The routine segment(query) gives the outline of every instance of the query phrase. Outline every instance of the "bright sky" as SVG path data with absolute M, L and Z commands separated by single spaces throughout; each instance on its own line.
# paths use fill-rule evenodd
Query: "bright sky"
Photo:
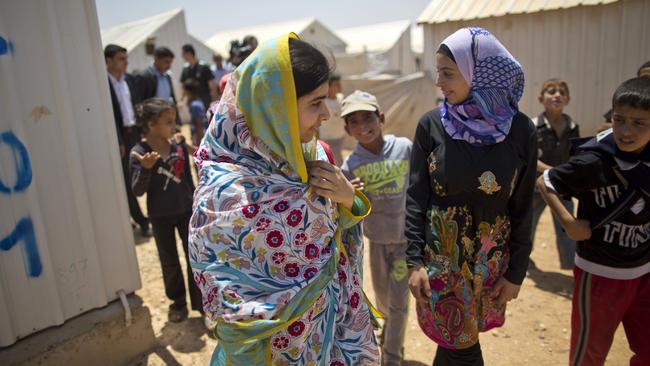
M 260 24 L 278 22 L 311 17 L 315 17 L 332 30 L 350 27 L 404 19 L 415 21 L 430 0 L 331 0 L 325 1 L 303 0 L 247 0 L 225 1 L 191 0 L 187 1 L 159 0 L 96 0 L 100 28 L 104 29 L 123 23 L 140 19 L 177 8 L 184 8 L 189 32 L 204 41 L 218 31 Z

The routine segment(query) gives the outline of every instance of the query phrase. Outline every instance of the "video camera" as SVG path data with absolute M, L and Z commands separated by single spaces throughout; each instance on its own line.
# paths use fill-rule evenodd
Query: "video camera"
M 252 52 L 254 50 L 252 46 L 246 43 L 234 39 L 231 43 L 229 53 L 229 62 L 235 66 L 239 66 Z

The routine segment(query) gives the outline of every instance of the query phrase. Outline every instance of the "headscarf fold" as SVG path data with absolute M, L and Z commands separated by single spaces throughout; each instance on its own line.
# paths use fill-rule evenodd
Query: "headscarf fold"
M 442 43 L 450 50 L 463 77 L 470 87 L 469 98 L 460 104 L 450 104 L 446 98 L 440 109 L 441 120 L 448 135 L 457 140 L 464 140 L 473 145 L 478 146 L 492 145 L 503 141 L 509 132 L 513 117 L 518 111 L 518 102 L 523 94 L 524 84 L 524 75 L 520 64 L 496 38 L 486 30 L 481 28 L 462 28 L 445 39 Z

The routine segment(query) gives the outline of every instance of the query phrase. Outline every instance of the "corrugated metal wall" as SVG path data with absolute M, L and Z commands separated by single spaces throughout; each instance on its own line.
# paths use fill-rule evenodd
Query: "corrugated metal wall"
M 447 36 L 463 26 L 478 26 L 486 28 L 496 36 L 523 65 L 526 78 L 526 89 L 520 105 L 522 111 L 532 117 L 537 115 L 543 110 L 537 99 L 542 83 L 549 78 L 556 77 L 566 80 L 570 86 L 571 100 L 565 111 L 578 121 L 583 135 L 593 134 L 603 121 L 602 115 L 611 107 L 611 97 L 616 87 L 623 81 L 635 76 L 638 68 L 644 62 L 650 60 L 650 0 L 623 0 L 609 5 L 580 6 L 562 10 L 547 11 L 530 14 L 514 15 L 463 22 L 451 22 L 424 26 L 424 65 L 429 69 L 435 69 L 435 52 L 440 42 Z
M 0 346 L 10 345 L 18 339 L 97 307 L 101 307 L 117 297 L 116 291 L 123 289 L 127 294 L 141 287 L 126 199 L 95 6 L 92 0 L 23 0 L 0 2 L 0 174 Z

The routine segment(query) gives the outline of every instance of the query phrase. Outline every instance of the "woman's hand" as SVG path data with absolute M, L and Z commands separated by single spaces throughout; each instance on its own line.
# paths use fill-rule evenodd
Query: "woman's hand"
M 428 275 L 425 267 L 420 266 L 409 269 L 409 274 L 408 285 L 411 292 L 419 305 L 428 304 L 431 292 Z
M 502 276 L 496 283 L 494 287 L 494 296 L 499 304 L 504 305 L 511 300 L 517 298 L 521 286 L 513 284 Z
M 341 170 L 336 166 L 324 161 L 311 161 L 306 163 L 309 173 L 309 183 L 312 187 L 313 192 L 319 195 L 341 204 L 350 211 L 354 202 L 355 190 L 352 185 L 343 174 Z
M 565 229 L 567 236 L 573 240 L 577 241 L 581 241 L 589 239 L 592 235 L 590 222 L 588 220 L 578 219 L 574 219 L 566 224 Z
M 138 154 L 137 152 L 133 152 L 131 153 L 140 163 L 143 168 L 147 169 L 151 169 L 155 164 L 158 159 L 160 159 L 160 156 L 158 152 L 152 151 L 154 152 L 149 152 L 143 155 Z

